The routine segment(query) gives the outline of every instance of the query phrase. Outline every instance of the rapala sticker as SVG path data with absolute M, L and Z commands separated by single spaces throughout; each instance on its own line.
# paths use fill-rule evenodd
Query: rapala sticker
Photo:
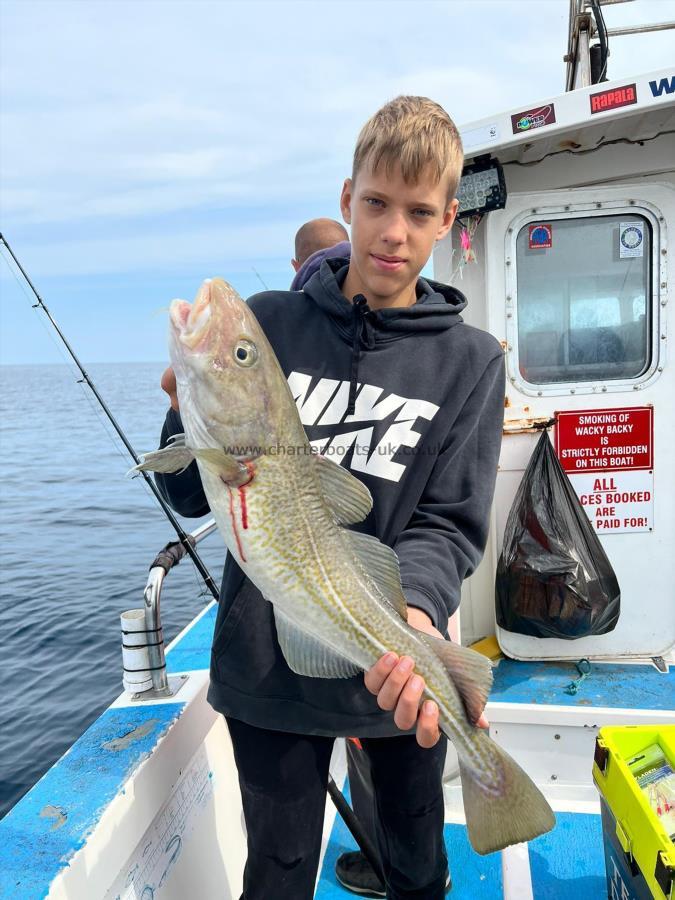
M 514 134 L 518 134 L 527 131 L 545 126 L 556 122 L 554 103 L 542 107 L 525 111 L 511 116 L 512 130 Z
M 621 259 L 628 258 L 643 257 L 644 239 L 644 227 L 642 223 L 636 222 L 621 223 L 619 229 L 619 254 Z
M 529 226 L 529 249 L 548 249 L 552 248 L 552 224 L 537 224 Z
M 590 95 L 590 113 L 594 114 L 630 105 L 637 103 L 637 88 L 635 82 L 633 84 L 618 88 L 601 91 Z

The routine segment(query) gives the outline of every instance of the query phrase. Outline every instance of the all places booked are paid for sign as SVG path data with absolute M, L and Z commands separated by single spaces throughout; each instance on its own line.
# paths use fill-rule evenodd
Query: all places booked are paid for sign
M 653 409 L 649 407 L 622 408 L 556 412 L 556 453 L 572 484 L 589 519 L 599 533 L 646 532 L 653 530 Z

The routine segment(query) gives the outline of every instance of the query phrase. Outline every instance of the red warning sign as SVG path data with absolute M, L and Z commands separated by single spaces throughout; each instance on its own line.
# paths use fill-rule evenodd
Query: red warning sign
M 649 407 L 635 407 L 576 411 L 556 412 L 556 452 L 564 470 L 569 474 L 589 473 L 594 471 L 649 470 L 653 469 L 653 409 Z
M 635 532 L 652 532 L 654 525 L 653 426 L 653 409 L 649 407 L 636 407 L 563 412 L 557 413 L 556 442 L 557 455 L 579 498 L 581 505 L 597 532 L 604 534 Z

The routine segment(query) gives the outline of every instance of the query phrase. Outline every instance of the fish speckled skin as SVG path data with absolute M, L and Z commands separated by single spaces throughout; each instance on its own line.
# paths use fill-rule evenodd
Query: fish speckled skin
M 220 498 L 210 505 L 227 544 L 246 573 L 270 601 L 301 627 L 340 652 L 363 669 L 369 668 L 389 649 L 416 659 L 416 670 L 425 678 L 427 696 L 439 704 L 444 729 L 457 748 L 462 747 L 476 770 L 483 768 L 476 728 L 467 726 L 462 702 L 442 663 L 425 644 L 420 632 L 410 627 L 392 608 L 384 606 L 382 597 L 348 542 L 349 532 L 340 527 L 324 501 L 304 430 L 295 446 L 307 446 L 307 455 L 262 457 L 257 461 L 255 478 L 243 490 L 224 488 L 206 466 L 200 465 L 206 496 Z M 241 527 L 243 502 L 246 510 L 247 528 Z M 235 515 L 230 514 L 229 492 Z
M 171 308 L 171 359 L 176 375 L 185 436 L 166 449 L 147 454 L 141 467 L 166 472 L 177 471 L 196 457 L 205 493 L 220 531 L 242 569 L 274 607 L 280 643 L 291 669 L 319 677 L 346 677 L 371 667 L 387 650 L 412 657 L 425 683 L 425 697 L 437 702 L 441 727 L 458 752 L 469 835 L 475 850 L 484 853 L 533 838 L 554 826 L 553 813 L 532 780 L 474 723 L 485 703 L 491 682 L 490 662 L 469 650 L 432 637 L 408 626 L 395 554 L 375 539 L 343 527 L 365 517 L 372 501 L 366 488 L 344 469 L 312 452 L 280 365 L 253 314 L 230 286 L 219 280 L 204 283 L 192 307 L 184 301 L 174 301 Z

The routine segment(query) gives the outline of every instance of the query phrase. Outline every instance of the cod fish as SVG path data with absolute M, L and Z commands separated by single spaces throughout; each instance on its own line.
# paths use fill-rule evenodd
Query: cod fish
M 249 578 L 273 606 L 279 644 L 290 668 L 298 674 L 326 678 L 347 678 L 370 667 L 388 650 L 413 658 L 426 686 L 424 696 L 438 704 L 441 729 L 457 749 L 469 839 L 477 853 L 484 854 L 533 838 L 553 828 L 555 820 L 550 807 L 529 776 L 475 723 L 486 703 L 492 681 L 491 662 L 478 653 L 409 627 L 396 554 L 379 540 L 343 527 L 365 519 L 373 503 L 368 489 L 346 469 L 312 451 L 285 376 L 255 316 L 232 287 L 220 279 L 204 282 L 193 304 L 175 299 L 170 306 L 170 358 L 175 372 L 184 431 L 165 448 L 146 454 L 138 468 L 168 473 L 182 470 L 196 458 L 207 499 L 227 546 Z

